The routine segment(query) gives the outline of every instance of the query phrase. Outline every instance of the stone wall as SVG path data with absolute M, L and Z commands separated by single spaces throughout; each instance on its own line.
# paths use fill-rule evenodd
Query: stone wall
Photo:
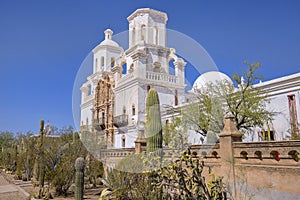
M 300 192 L 299 188 L 300 182 L 300 163 L 299 159 L 300 147 L 300 141 L 280 141 L 258 142 L 242 142 L 242 135 L 235 127 L 232 116 L 227 116 L 225 120 L 225 125 L 223 130 L 220 134 L 220 139 L 219 143 L 212 145 L 194 145 L 190 147 L 193 154 L 203 158 L 207 168 L 204 172 L 204 176 L 208 176 L 208 167 L 210 167 L 215 175 L 224 177 L 224 182 L 230 186 L 231 195 L 236 199 L 300 199 Z M 113 166 L 125 157 L 135 152 L 135 148 L 127 148 L 125 149 L 110 149 L 103 152 L 109 159 L 107 165 Z M 166 158 L 172 158 L 172 149 L 164 149 L 164 154 Z M 138 146 L 137 141 L 135 146 Z

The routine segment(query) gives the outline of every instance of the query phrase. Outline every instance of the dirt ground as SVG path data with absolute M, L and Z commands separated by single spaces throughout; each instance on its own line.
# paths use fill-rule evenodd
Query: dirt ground
M 39 188 L 32 185 L 31 181 L 26 181 L 16 180 L 14 179 L 14 175 L 8 174 L 4 174 L 5 178 L 9 183 L 14 184 L 18 186 L 26 192 L 30 194 L 32 196 L 36 196 L 33 194 L 37 194 L 39 190 Z M 95 188 L 86 188 L 84 191 L 84 199 L 89 200 L 98 200 L 101 192 L 104 188 L 103 186 L 98 186 Z M 74 193 L 70 191 L 67 197 L 61 196 L 55 196 L 55 192 L 56 191 L 52 190 L 50 191 L 52 195 L 54 200 L 74 200 Z M 0 199 L 2 199 L 4 194 L 3 193 Z M 5 198 L 8 199 L 12 199 L 10 198 Z M 5 195 L 9 195 L 11 194 L 7 194 Z
M 91 200 L 98 200 L 100 195 L 100 193 L 103 189 L 103 187 L 99 186 L 97 188 L 93 188 L 87 189 L 84 190 L 84 199 Z M 24 190 L 33 196 L 33 195 L 38 193 L 38 187 L 35 188 L 31 185 L 28 184 L 23 186 L 20 185 Z M 74 200 L 74 194 L 70 192 L 67 197 L 61 196 L 55 196 L 54 194 L 56 193 L 53 191 L 51 191 L 51 194 L 53 194 L 53 198 L 55 200 Z
M 15 175 L 11 174 L 1 173 L 0 179 L 0 186 L 3 185 L 13 184 L 17 186 L 22 189 L 33 197 L 38 193 L 39 189 L 39 188 L 33 186 L 31 181 L 26 181 L 18 180 L 14 179 Z M 90 188 L 86 187 L 84 191 L 84 199 L 89 200 L 98 200 L 101 192 L 104 188 L 104 187 L 100 185 L 95 188 Z M 0 200 L 4 199 L 11 200 L 24 200 L 28 198 L 25 198 L 25 194 L 22 194 L 22 192 L 15 192 L 13 193 L 1 193 L 0 198 Z M 70 191 L 67 197 L 61 196 L 55 196 L 55 191 L 50 189 L 50 193 L 52 194 L 54 200 L 74 200 L 74 193 Z M 71 186 L 70 189 L 71 191 L 74 186 Z M 11 196 L 12 195 L 15 197 L 11 198 Z M 3 184 L 1 184 L 2 180 Z

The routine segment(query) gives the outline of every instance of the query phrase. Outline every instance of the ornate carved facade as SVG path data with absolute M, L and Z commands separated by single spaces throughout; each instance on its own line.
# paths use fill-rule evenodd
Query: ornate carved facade
M 96 88 L 95 89 L 95 95 L 94 106 L 92 110 L 93 114 L 93 127 L 96 131 L 100 132 L 100 136 L 104 136 L 102 137 L 105 138 L 106 144 L 108 146 L 113 146 L 114 142 L 114 131 L 113 118 L 114 96 L 113 90 L 114 86 L 114 81 L 107 75 L 103 78 L 105 79 L 99 80 L 99 81 Z

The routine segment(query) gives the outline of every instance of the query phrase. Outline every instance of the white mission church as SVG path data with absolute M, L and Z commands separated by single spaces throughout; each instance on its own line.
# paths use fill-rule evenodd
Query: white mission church
M 101 136 L 106 142 L 107 148 L 126 148 L 134 147 L 134 142 L 143 131 L 145 120 L 145 102 L 147 91 L 151 88 L 155 88 L 159 94 L 161 109 L 166 105 L 177 107 L 187 103 L 187 94 L 185 91 L 185 68 L 186 62 L 177 56 L 175 49 L 166 47 L 166 30 L 167 14 L 159 11 L 147 8 L 137 10 L 128 17 L 129 27 L 129 47 L 126 51 L 114 41 L 112 39 L 112 30 L 108 29 L 104 31 L 106 39 L 93 49 L 93 74 L 87 77 L 87 81 L 80 88 L 82 93 L 81 104 L 81 130 L 88 130 Z M 268 108 L 279 113 L 275 118 L 271 126 L 272 139 L 277 140 L 282 140 L 288 138 L 291 127 L 290 123 L 297 123 L 300 118 L 300 73 L 257 84 L 258 86 L 270 90 L 271 103 Z M 204 82 L 213 81 L 218 77 L 222 79 L 231 79 L 226 75 L 219 72 L 208 72 L 200 76 L 194 83 L 194 87 L 198 86 Z M 190 131 L 191 135 L 189 138 L 189 143 L 200 144 L 200 136 Z M 172 60 L 175 68 L 175 74 L 171 75 L 169 63 Z M 250 140 L 261 140 L 258 135 Z M 123 72 L 123 65 L 126 64 L 126 73 Z M 168 120 L 168 116 L 163 116 L 163 121 Z M 256 132 L 261 131 L 257 128 Z

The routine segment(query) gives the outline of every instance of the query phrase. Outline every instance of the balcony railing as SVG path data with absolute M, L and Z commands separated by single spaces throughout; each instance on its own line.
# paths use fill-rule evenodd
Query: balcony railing
M 149 72 L 148 70 L 146 73 L 146 79 L 151 80 L 153 80 L 159 82 L 165 82 L 175 84 L 177 83 L 177 78 L 176 76 L 163 73 Z
M 105 118 L 97 118 L 99 119 L 94 119 L 93 122 L 93 126 L 96 130 L 100 131 L 105 129 Z
M 114 117 L 114 123 L 113 123 L 117 128 L 127 126 L 128 124 L 128 115 L 122 114 L 124 115 L 121 115 Z

